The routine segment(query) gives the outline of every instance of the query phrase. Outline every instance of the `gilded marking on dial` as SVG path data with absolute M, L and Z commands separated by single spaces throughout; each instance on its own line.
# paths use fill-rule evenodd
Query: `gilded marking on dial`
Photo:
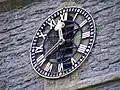
M 37 58 L 37 63 L 38 61 L 39 66 L 42 66 L 46 59 L 45 59 L 43 54 Z
M 39 37 L 42 37 L 44 40 L 45 38 L 47 35 L 48 34 L 43 34 L 40 29 L 40 33 Z
M 78 15 L 78 13 L 76 13 L 73 19 L 74 22 L 75 20 Z
M 64 71 L 63 70 L 63 63 L 59 63 L 61 64 L 58 64 L 58 72 Z
M 62 20 L 63 21 L 67 20 L 68 16 L 68 13 L 66 12 L 62 14 L 60 14 L 61 21 Z
M 53 63 L 52 65 L 49 61 L 44 69 L 46 71 L 47 71 L 51 72 L 53 65 Z
M 54 26 L 55 28 L 56 23 L 54 19 L 51 20 L 47 22 L 50 26 L 50 28 L 51 30 Z
M 86 45 L 80 44 L 80 45 L 77 51 L 81 53 L 84 53 L 87 47 Z
M 90 37 L 90 31 L 89 31 L 82 33 L 82 39 L 84 39 Z
M 80 27 L 83 27 L 87 22 L 86 18 L 80 25 Z
M 76 61 L 72 56 L 71 61 L 71 62 L 73 66 L 76 62 Z
M 38 46 L 40 47 L 35 47 L 35 53 L 39 53 L 43 51 L 43 45 Z

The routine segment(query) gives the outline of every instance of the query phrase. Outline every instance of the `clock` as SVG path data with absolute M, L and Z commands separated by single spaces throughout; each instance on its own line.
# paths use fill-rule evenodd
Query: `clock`
M 89 12 L 82 8 L 78 7 L 70 6 L 71 7 L 66 7 L 54 12 L 44 20 L 42 24 L 37 31 L 33 39 L 30 53 L 31 57 L 31 63 L 34 69 L 40 76 L 51 79 L 55 79 L 58 78 L 63 77 L 71 73 L 75 70 L 85 61 L 89 54 L 93 46 L 95 39 L 96 33 L 94 20 L 93 19 Z

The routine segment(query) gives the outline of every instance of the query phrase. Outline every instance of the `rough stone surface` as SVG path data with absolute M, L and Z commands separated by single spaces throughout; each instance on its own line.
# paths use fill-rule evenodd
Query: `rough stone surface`
M 36 31 L 40 26 L 40 25 L 45 18 L 54 11 L 61 4 L 67 0 L 43 0 L 38 3 L 34 3 L 21 9 L 18 9 L 10 11 L 4 13 L 0 13 L 0 90 L 71 90 L 84 87 L 88 85 L 93 84 L 107 80 L 111 80 L 112 78 L 120 76 L 120 0 L 71 0 L 74 1 L 78 7 L 79 5 L 89 11 L 92 15 L 95 21 L 97 30 L 97 35 L 95 43 L 91 53 L 90 54 L 86 61 L 82 64 L 80 68 L 73 73 L 63 78 L 56 80 L 51 80 L 45 79 L 39 76 L 33 69 L 30 63 L 30 48 L 33 37 Z M 104 85 L 106 86 L 97 87 L 91 90 L 120 90 L 120 82 L 113 82 L 113 84 L 114 85 L 108 84 L 112 86 L 107 86 L 107 84 Z
M 85 88 L 83 89 L 78 89 L 81 90 L 120 90 L 120 81 L 118 82 L 111 82 L 103 84 L 98 86 Z

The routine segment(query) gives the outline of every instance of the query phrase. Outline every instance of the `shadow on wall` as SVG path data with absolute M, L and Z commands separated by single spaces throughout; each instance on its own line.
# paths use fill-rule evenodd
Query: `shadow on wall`
M 29 4 L 33 2 L 39 2 L 44 0 L 0 0 L 0 13 L 3 12 L 8 11 L 14 9 L 16 9 L 17 7 L 17 9 Z

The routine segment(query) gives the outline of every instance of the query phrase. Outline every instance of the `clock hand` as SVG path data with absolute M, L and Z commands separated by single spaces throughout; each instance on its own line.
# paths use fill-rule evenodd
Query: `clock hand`
M 65 39 L 63 37 L 62 29 L 65 25 L 65 23 L 60 20 L 58 20 L 58 22 L 56 26 L 55 27 L 55 31 L 58 31 L 59 36 L 59 40 L 61 40 L 65 41 Z
M 59 41 L 47 52 L 44 56 L 44 58 L 45 58 L 51 54 L 60 44 L 64 42 L 62 39 L 61 40 L 57 40 Z
M 65 41 L 61 40 L 63 39 L 59 40 L 58 41 L 46 54 L 42 57 L 40 57 L 42 56 L 38 57 L 37 61 L 40 61 L 38 63 L 42 60 L 44 59 L 45 61 L 46 57 L 47 57 L 60 45 Z
M 44 58 L 45 58 L 50 54 L 60 45 L 64 43 L 65 39 L 63 37 L 62 29 L 65 25 L 65 23 L 60 20 L 58 20 L 58 22 L 56 26 L 55 27 L 55 31 L 57 31 L 58 29 L 59 38 L 58 42 L 45 54 Z
M 64 44 L 62 43 L 65 42 L 65 38 L 64 40 L 62 30 L 61 27 L 58 31 L 59 36 L 59 40 L 62 40 L 64 42 L 60 43 L 60 45 Z
M 58 20 L 58 22 L 56 26 L 55 27 L 55 31 L 58 31 L 59 39 L 57 43 L 43 56 L 41 58 L 41 56 L 36 60 L 39 61 L 40 61 L 44 59 L 50 55 L 57 47 L 65 42 L 65 39 L 63 37 L 62 29 L 65 25 L 65 23 L 60 20 Z M 38 63 L 39 63 L 39 62 L 38 61 Z

